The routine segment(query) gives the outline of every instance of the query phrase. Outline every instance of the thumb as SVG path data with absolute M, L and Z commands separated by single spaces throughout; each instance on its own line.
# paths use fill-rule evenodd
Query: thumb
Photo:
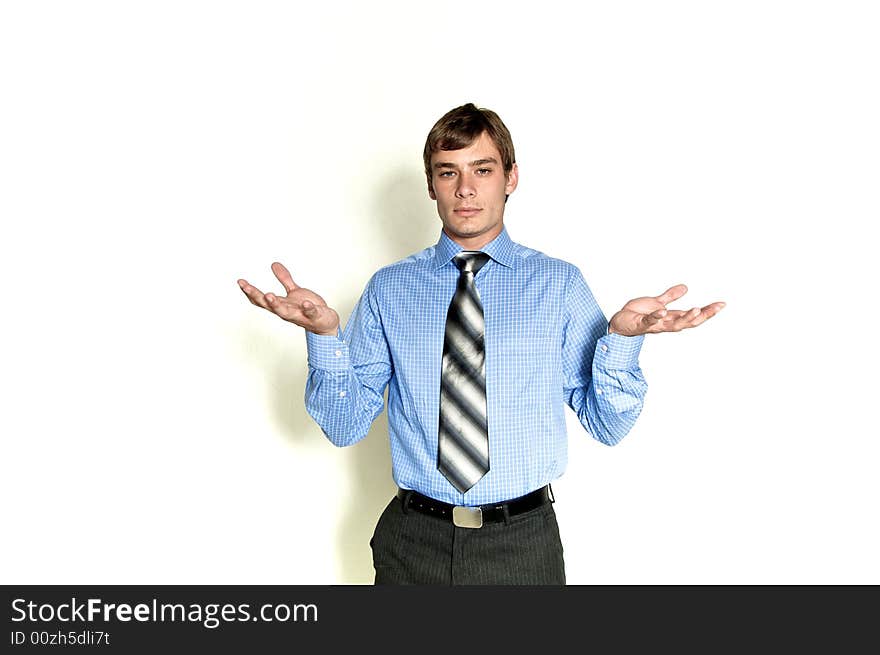
M 671 287 L 657 297 L 656 300 L 665 305 L 677 300 L 687 293 L 688 287 L 684 284 L 679 284 Z

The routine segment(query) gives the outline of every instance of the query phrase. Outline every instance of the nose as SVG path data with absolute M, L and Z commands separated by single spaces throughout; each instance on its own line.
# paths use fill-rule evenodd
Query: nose
M 470 175 L 462 174 L 458 176 L 458 181 L 455 192 L 456 197 L 463 198 L 473 197 L 475 194 L 475 187 Z

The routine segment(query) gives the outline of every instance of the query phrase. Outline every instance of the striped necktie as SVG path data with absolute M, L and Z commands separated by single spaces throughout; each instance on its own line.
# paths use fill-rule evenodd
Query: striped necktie
M 489 469 L 489 453 L 484 358 L 484 321 L 482 304 L 473 278 L 490 257 L 486 253 L 462 251 L 452 259 L 460 271 L 457 288 L 448 310 L 442 360 L 440 397 L 438 470 L 463 494 L 480 480 Z

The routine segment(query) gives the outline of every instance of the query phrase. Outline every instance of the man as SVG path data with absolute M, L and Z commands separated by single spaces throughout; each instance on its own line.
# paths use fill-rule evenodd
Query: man
M 647 386 L 637 362 L 644 334 L 682 330 L 700 325 L 723 308 L 723 301 L 685 311 L 665 307 L 685 294 L 685 285 L 675 285 L 658 296 L 634 298 L 607 322 L 577 267 L 511 241 L 503 222 L 505 204 L 519 183 L 513 145 L 508 129 L 494 112 L 467 104 L 447 112 L 429 132 L 423 155 L 429 195 L 436 202 L 443 229 L 437 244 L 374 273 L 342 333 L 338 314 L 317 293 L 298 287 L 285 267 L 276 261 L 271 268 L 287 292 L 285 297 L 264 293 L 241 279 L 237 282 L 252 303 L 306 329 L 309 369 L 305 398 L 307 410 L 334 445 L 351 445 L 366 435 L 373 420 L 381 413 L 386 385 L 393 475 L 399 489 L 379 518 L 371 543 L 377 584 L 565 584 L 564 561 L 550 483 L 565 471 L 567 442 L 564 403 L 574 410 L 585 429 L 600 442 L 614 446 L 630 431 L 642 408 Z

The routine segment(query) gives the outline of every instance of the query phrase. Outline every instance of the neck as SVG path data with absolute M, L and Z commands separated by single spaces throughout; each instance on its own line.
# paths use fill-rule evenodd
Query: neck
M 494 240 L 503 230 L 503 225 L 496 230 L 492 230 L 482 234 L 471 237 L 463 237 L 450 234 L 444 227 L 443 232 L 453 241 L 464 248 L 462 249 L 476 251 L 481 250 L 484 246 Z

